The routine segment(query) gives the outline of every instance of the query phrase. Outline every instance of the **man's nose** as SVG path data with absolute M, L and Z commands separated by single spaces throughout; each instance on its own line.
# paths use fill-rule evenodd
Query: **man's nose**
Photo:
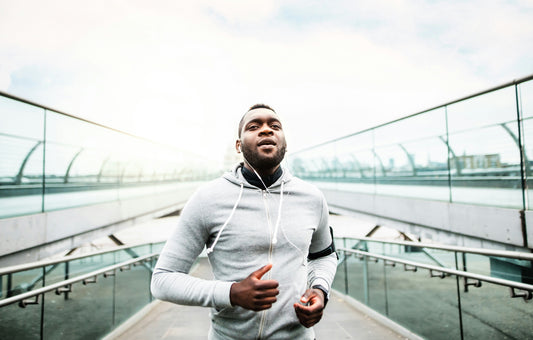
M 273 135 L 273 131 L 270 127 L 270 126 L 266 124 L 264 125 L 263 125 L 259 134 L 260 135 Z

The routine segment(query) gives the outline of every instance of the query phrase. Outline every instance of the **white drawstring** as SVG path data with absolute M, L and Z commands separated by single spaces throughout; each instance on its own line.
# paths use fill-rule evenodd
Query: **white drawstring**
M 282 181 L 281 184 L 280 200 L 279 202 L 278 215 L 277 220 L 275 226 L 272 242 L 273 245 L 277 244 L 277 236 L 280 223 L 281 219 L 281 212 L 283 200 L 283 195 L 284 181 Z
M 212 245 L 207 250 L 207 254 L 209 254 L 213 252 L 214 248 L 220 237 L 222 232 L 229 222 L 233 216 L 236 209 L 241 199 L 243 191 L 244 185 L 242 182 L 240 185 L 240 190 L 238 198 L 234 205 L 232 210 L 229 216 L 217 234 L 217 235 Z

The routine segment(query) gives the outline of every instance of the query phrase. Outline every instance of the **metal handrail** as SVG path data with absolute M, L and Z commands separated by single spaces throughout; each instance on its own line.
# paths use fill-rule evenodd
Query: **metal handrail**
M 337 250 L 349 253 L 358 254 L 362 256 L 377 259 L 382 259 L 386 264 L 399 263 L 404 265 L 405 270 L 413 271 L 417 268 L 423 268 L 429 270 L 432 277 L 437 276 L 443 278 L 447 276 L 453 275 L 482 282 L 482 281 L 494 284 L 508 287 L 512 289 L 511 297 L 522 297 L 526 300 L 529 300 L 533 298 L 533 285 L 497 278 L 479 274 L 471 273 L 454 269 L 440 267 L 402 259 L 367 252 L 359 250 L 343 248 Z M 514 289 L 519 289 L 528 293 L 523 294 L 515 294 Z M 433 272 L 441 273 L 441 275 L 434 275 Z
M 71 290 L 73 284 L 84 281 L 82 284 L 95 283 L 98 275 L 106 275 L 106 273 L 113 272 L 118 269 L 122 270 L 126 270 L 128 266 L 129 266 L 148 261 L 159 256 L 159 253 L 153 253 L 147 255 L 123 262 L 122 263 L 110 266 L 85 274 L 53 284 L 25 293 L 14 296 L 0 301 L 0 308 L 17 302 L 20 302 L 21 307 L 25 307 L 27 303 L 23 301 L 33 297 L 37 297 L 36 300 L 31 302 L 32 304 L 38 303 L 38 296 L 54 290 L 60 293 L 64 291 L 63 289 L 67 288 Z
M 494 250 L 478 248 L 473 248 L 457 246 L 445 245 L 407 241 L 398 241 L 382 240 L 365 237 L 358 238 L 354 237 L 338 237 L 344 239 L 350 239 L 362 241 L 374 242 L 409 246 L 421 248 L 426 248 L 450 251 L 462 252 L 467 253 L 490 256 L 510 258 L 520 260 L 533 261 L 533 253 L 501 250 Z
M 110 249 L 98 251 L 92 253 L 80 255 L 68 255 L 59 259 L 42 261 L 25 264 L 6 267 L 0 269 L 0 276 L 33 269 L 40 268 L 46 266 L 58 264 L 66 262 L 80 259 L 88 257 L 100 255 L 117 251 L 124 250 L 135 247 L 153 245 L 158 243 L 149 242 L 151 243 L 142 243 L 131 245 L 118 246 Z

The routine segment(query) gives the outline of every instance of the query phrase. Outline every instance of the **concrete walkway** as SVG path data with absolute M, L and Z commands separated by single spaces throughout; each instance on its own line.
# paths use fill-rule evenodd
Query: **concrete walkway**
M 206 339 L 210 322 L 208 308 L 199 307 L 181 306 L 166 302 L 156 301 L 142 313 L 142 318 L 139 314 L 105 339 L 133 340 L 158 339 Z M 333 294 L 328 305 L 323 318 L 319 324 L 315 326 L 315 332 L 318 340 L 323 339 L 333 340 L 342 339 L 405 339 L 406 337 L 379 323 L 361 311 L 356 309 L 340 294 Z M 206 278 L 211 277 L 209 265 L 206 260 L 201 260 L 197 268 L 193 271 L 193 275 Z

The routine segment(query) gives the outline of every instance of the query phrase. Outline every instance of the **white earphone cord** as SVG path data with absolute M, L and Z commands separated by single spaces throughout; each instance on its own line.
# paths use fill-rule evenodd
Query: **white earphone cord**
M 281 211 L 283 200 L 283 191 L 284 181 L 282 181 L 281 184 L 280 200 L 279 202 L 278 215 L 275 226 L 272 240 L 272 244 L 277 244 L 277 237 L 280 223 L 281 219 Z M 255 169 L 246 159 L 243 153 L 243 157 L 246 162 L 252 169 L 263 185 L 266 191 L 270 194 L 270 192 L 261 177 Z

